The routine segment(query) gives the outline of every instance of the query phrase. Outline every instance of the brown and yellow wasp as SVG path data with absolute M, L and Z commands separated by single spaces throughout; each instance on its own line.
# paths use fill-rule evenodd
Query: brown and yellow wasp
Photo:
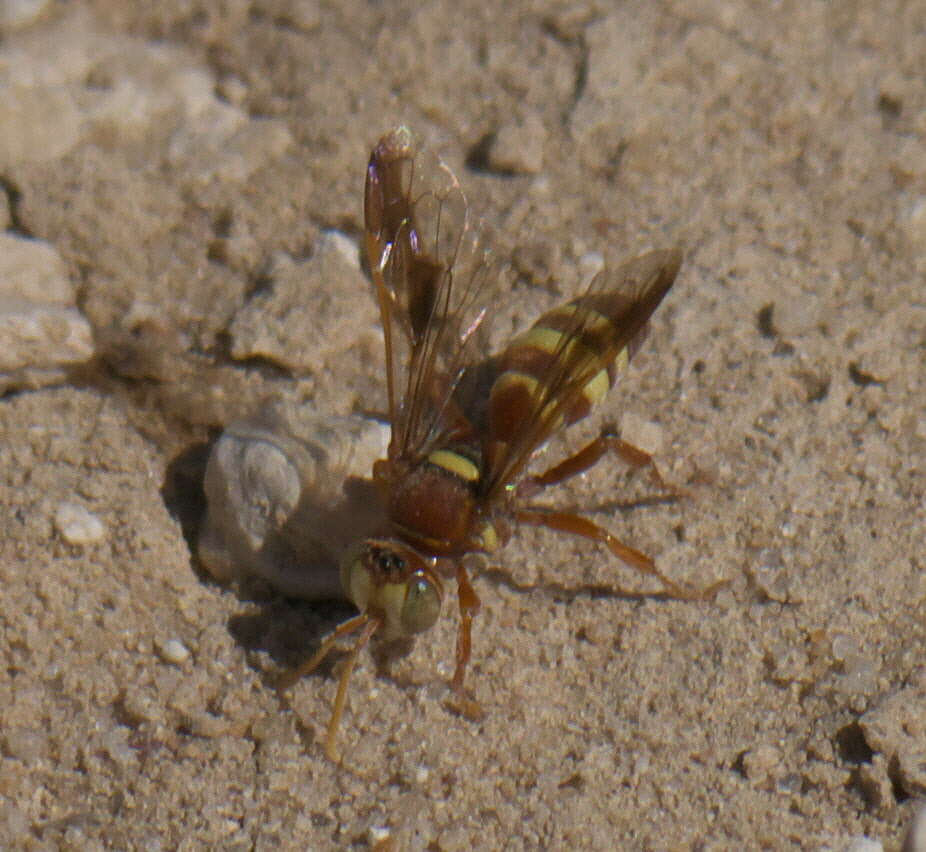
M 463 692 L 464 673 L 471 654 L 471 623 L 480 604 L 463 562 L 467 553 L 491 553 L 504 544 L 516 524 L 536 525 L 600 542 L 625 563 L 661 582 L 661 594 L 684 599 L 700 597 L 663 576 L 651 559 L 583 516 L 531 504 L 541 490 L 584 472 L 611 451 L 634 466 L 647 466 L 661 485 L 650 456 L 608 431 L 541 475 L 528 475 L 525 469 L 537 450 L 558 430 L 583 419 L 612 386 L 642 342 L 650 318 L 674 282 L 681 263 L 680 251 L 657 251 L 636 258 L 614 270 L 600 272 L 581 296 L 545 314 L 495 356 L 486 357 L 480 334 L 493 267 L 471 223 L 460 186 L 448 168 L 417 153 L 409 130 L 401 126 L 384 136 L 373 149 L 367 170 L 364 201 L 366 248 L 383 324 L 391 440 L 386 458 L 375 463 L 373 474 L 388 519 L 378 535 L 358 543 L 341 561 L 342 588 L 361 613 L 337 627 L 310 660 L 287 678 L 287 685 L 316 668 L 340 637 L 358 634 L 342 672 L 327 734 L 326 753 L 336 760 L 335 739 L 353 666 L 371 637 L 398 638 L 422 633 L 436 624 L 448 579 L 455 579 L 460 613 L 452 687 L 464 707 L 476 708 Z

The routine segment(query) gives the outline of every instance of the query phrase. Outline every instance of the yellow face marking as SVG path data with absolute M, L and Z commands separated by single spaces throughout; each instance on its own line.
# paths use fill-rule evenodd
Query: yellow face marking
M 478 467 L 470 459 L 450 450 L 443 449 L 434 451 L 428 455 L 428 462 L 443 468 L 469 482 L 475 482 L 479 480 L 480 473 Z
M 362 611 L 367 610 L 373 591 L 373 585 L 369 571 L 364 567 L 359 559 L 351 558 L 342 565 L 341 574 L 342 584 L 349 599 Z
M 587 383 L 583 390 L 583 394 L 590 404 L 594 406 L 602 400 L 610 388 L 610 383 L 607 370 L 600 370 L 592 380 Z
M 386 583 L 375 589 L 369 604 L 369 608 L 381 612 L 385 620 L 382 634 L 384 638 L 396 638 L 403 635 L 401 624 L 401 615 L 407 591 L 407 585 L 404 581 L 400 583 Z

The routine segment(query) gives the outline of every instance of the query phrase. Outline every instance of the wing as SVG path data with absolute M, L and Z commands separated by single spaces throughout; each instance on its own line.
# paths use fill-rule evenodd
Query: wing
M 643 342 L 650 318 L 674 282 L 683 257 L 678 250 L 657 251 L 633 259 L 615 270 L 600 272 L 583 295 L 543 315 L 527 332 L 513 339 L 499 358 L 499 371 L 491 390 L 488 415 L 487 472 L 484 491 L 490 498 L 498 495 L 519 477 L 535 450 L 548 440 L 554 431 L 583 418 L 605 395 Z
M 465 199 L 455 176 L 440 160 L 417 151 L 410 131 L 402 126 L 385 135 L 373 150 L 367 170 L 364 204 L 367 253 L 381 313 L 386 349 L 386 375 L 392 437 L 389 458 L 425 456 L 431 448 L 445 439 L 463 424 L 452 397 L 476 346 L 477 331 L 486 313 L 482 301 L 493 273 L 487 252 L 483 248 L 476 228 L 471 224 Z

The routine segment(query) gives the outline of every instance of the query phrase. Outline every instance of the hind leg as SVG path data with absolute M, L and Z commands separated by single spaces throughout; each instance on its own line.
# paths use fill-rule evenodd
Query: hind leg
M 625 544 L 603 527 L 580 515 L 535 507 L 526 507 L 515 512 L 518 522 L 536 526 L 542 526 L 557 532 L 578 536 L 604 545 L 619 559 L 642 574 L 657 579 L 662 585 L 661 593 L 670 598 L 681 600 L 703 600 L 712 598 L 727 581 L 719 581 L 703 589 L 686 589 L 662 573 L 651 558 Z M 617 593 L 631 595 L 640 593 L 618 588 Z

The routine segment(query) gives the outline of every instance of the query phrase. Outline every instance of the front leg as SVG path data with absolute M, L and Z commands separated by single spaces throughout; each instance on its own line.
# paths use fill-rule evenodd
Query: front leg
M 456 662 L 455 670 L 450 684 L 454 694 L 452 708 L 471 720 L 479 720 L 483 714 L 478 703 L 467 695 L 464 686 L 465 671 L 471 656 L 471 631 L 473 618 L 481 606 L 481 602 L 470 581 L 462 561 L 456 564 L 456 575 L 460 618 L 457 637 L 455 658 Z

